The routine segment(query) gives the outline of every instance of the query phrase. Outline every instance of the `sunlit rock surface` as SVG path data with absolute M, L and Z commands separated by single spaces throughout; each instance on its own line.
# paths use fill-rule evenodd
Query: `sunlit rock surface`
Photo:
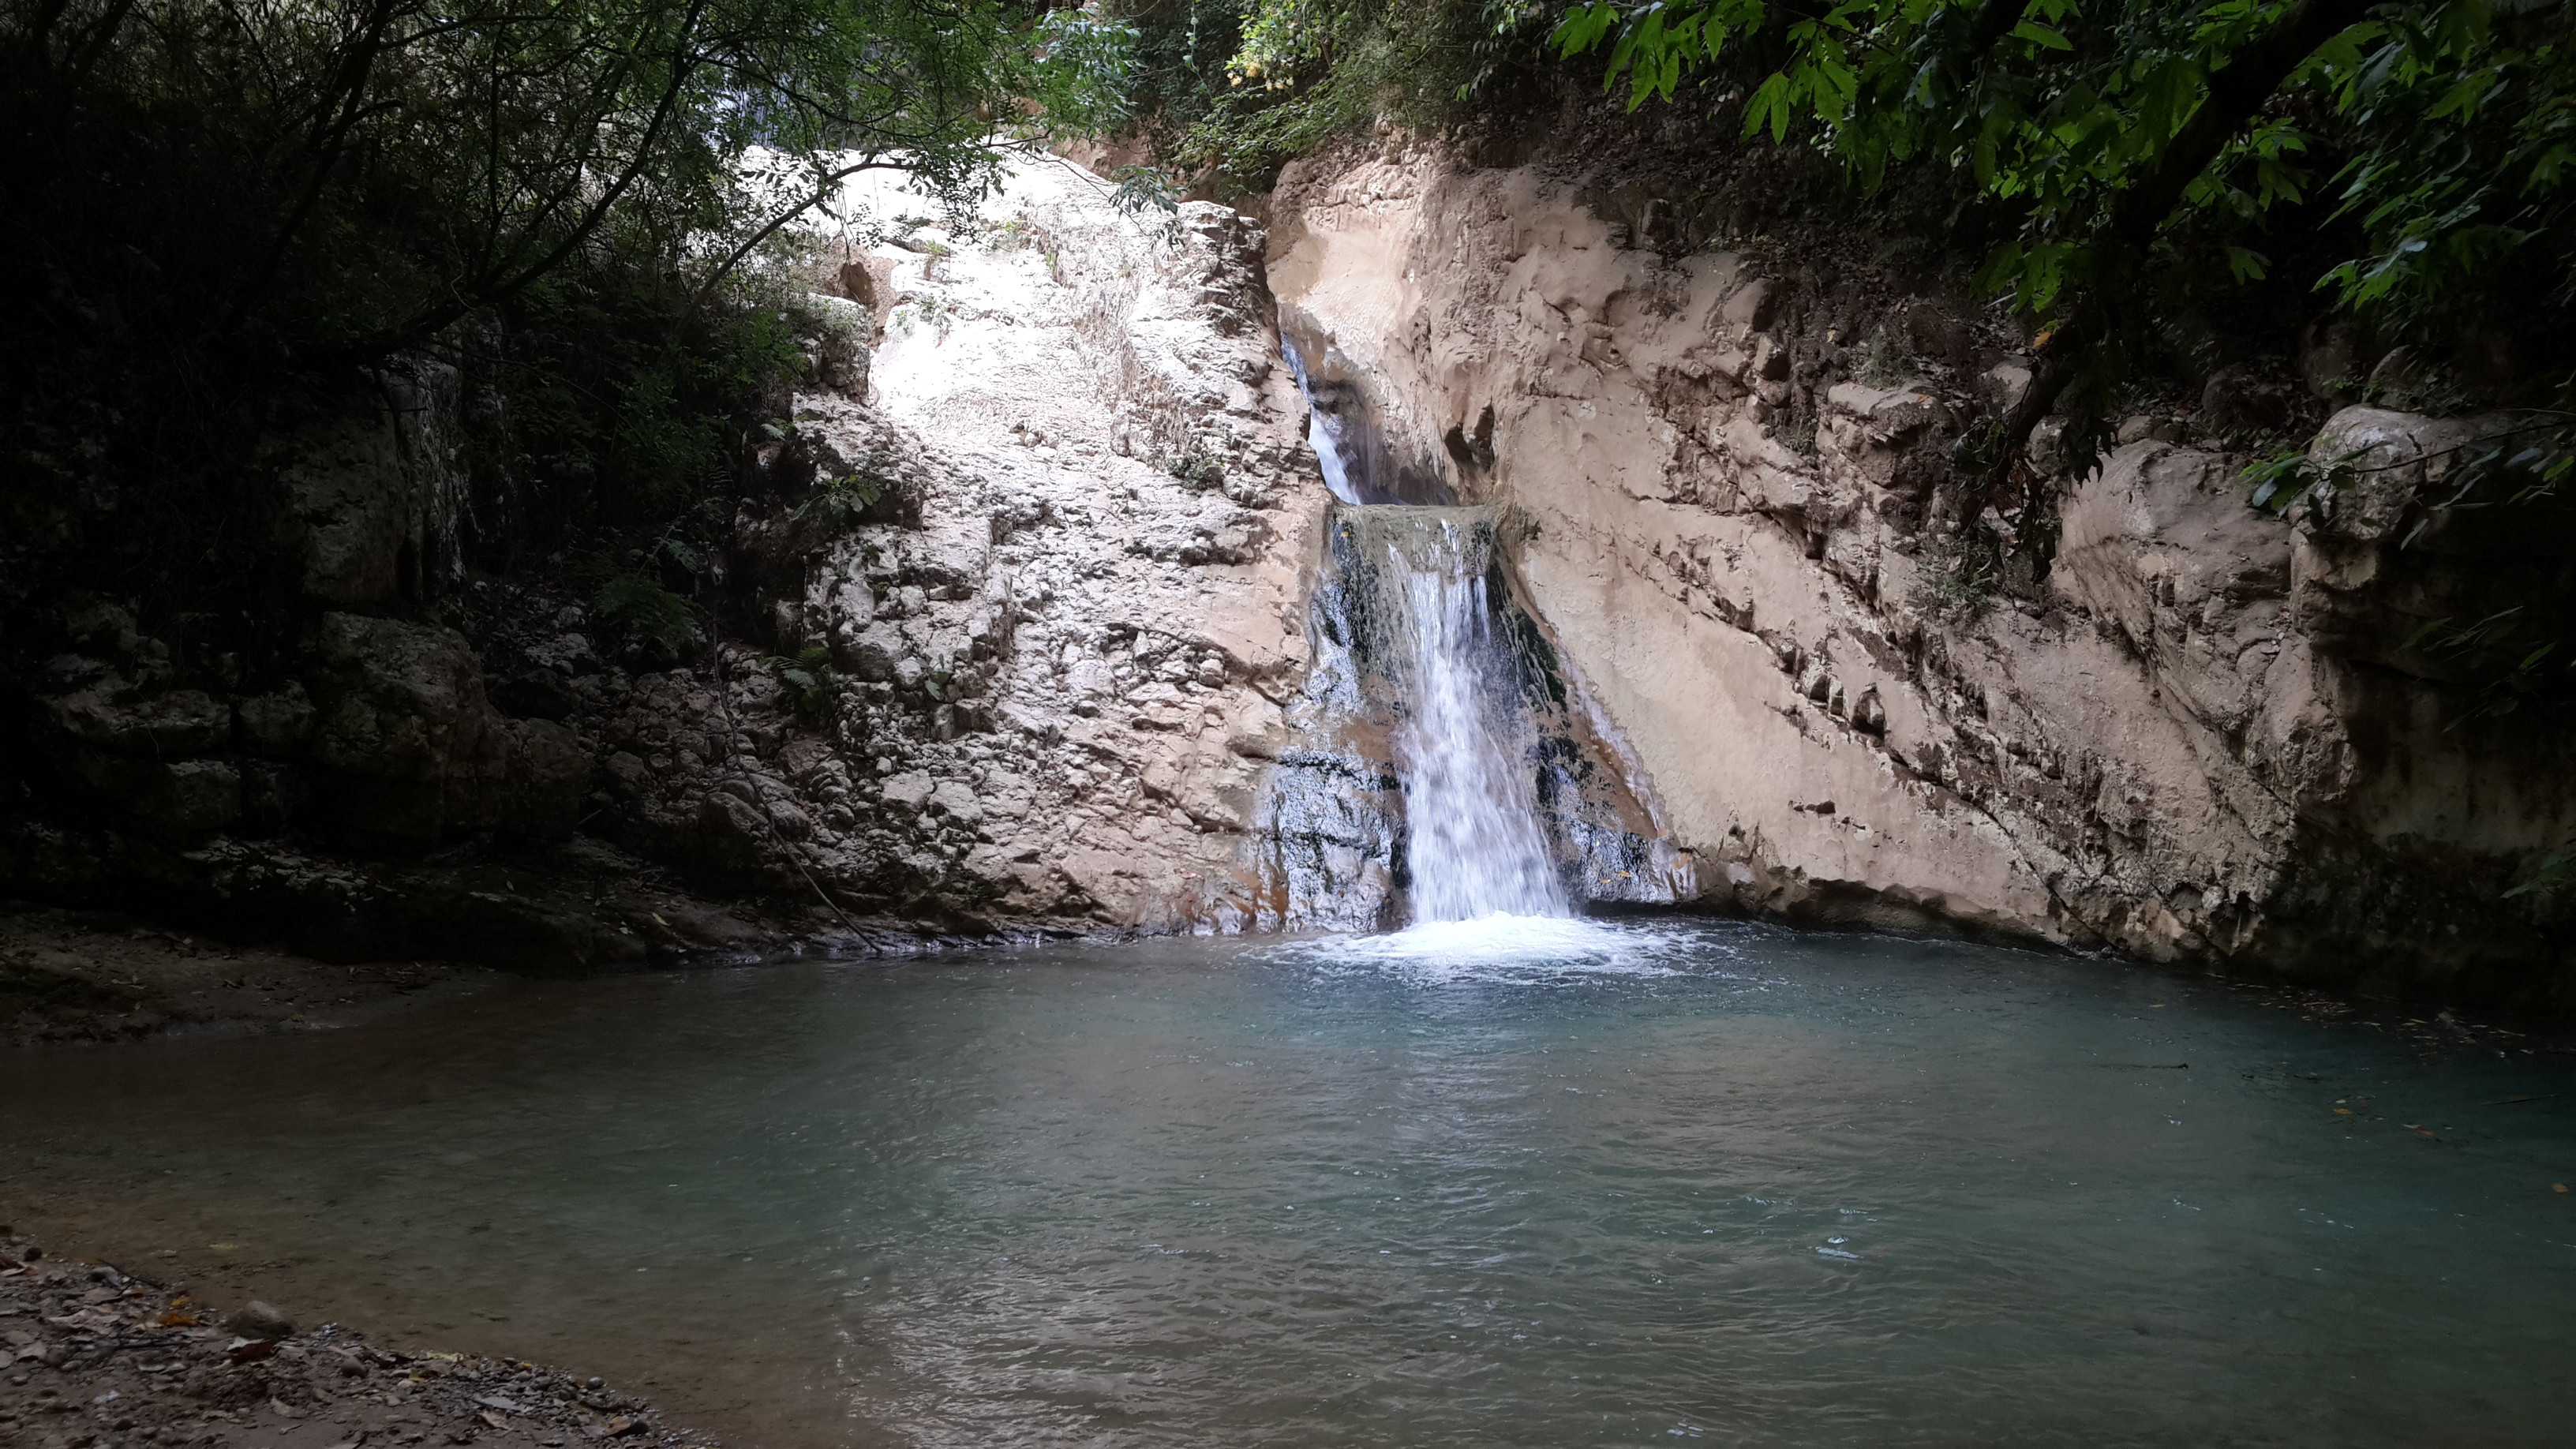
M 1651 251 L 1587 189 L 1580 165 L 1475 170 L 1431 146 L 1395 146 L 1290 166 L 1274 198 L 1270 280 L 1289 313 L 1456 496 L 1519 511 L 1530 527 L 1510 559 L 1535 615 L 1608 716 L 1707 902 L 1825 922 L 1963 928 L 2174 959 L 2247 959 L 2332 976 L 2555 1000 L 2563 978 L 2543 904 L 2503 895 L 2519 862 L 2576 832 L 2569 749 L 2528 719 L 2477 715 L 2477 698 L 2391 649 L 2436 608 L 2410 605 L 2410 593 L 2460 591 L 2489 564 L 2398 546 L 2432 501 L 2421 465 L 2281 518 L 2249 509 L 2228 459 L 2147 437 L 2118 449 L 2064 504 L 2064 546 L 2039 602 L 1948 607 L 1924 551 L 1923 503 L 1966 389 L 2007 390 L 2028 380 L 2012 357 L 1983 374 L 1831 385 L 1794 418 L 1790 358 L 1799 322 L 1785 283 L 1735 254 Z M 2430 454 L 2462 426 L 2349 410 L 2318 445 Z M 2508 568 L 2553 546 L 2529 539 L 2499 552 Z

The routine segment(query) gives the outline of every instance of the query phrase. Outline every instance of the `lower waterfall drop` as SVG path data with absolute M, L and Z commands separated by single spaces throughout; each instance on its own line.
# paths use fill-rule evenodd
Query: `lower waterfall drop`
M 1563 917 L 1573 914 L 1533 798 L 1527 725 L 1514 705 L 1516 674 L 1508 649 L 1494 628 L 1496 612 L 1488 589 L 1494 528 L 1485 509 L 1378 506 L 1344 512 L 1375 547 L 1375 653 L 1396 697 L 1395 752 L 1405 791 L 1412 920 L 1416 924 L 1475 920 L 1495 915 Z
M 1489 961 L 1548 942 L 1554 951 L 1587 934 L 1577 903 L 1616 901 L 1670 904 L 1684 896 L 1691 864 L 1669 844 L 1636 772 L 1514 584 L 1504 543 L 1507 509 L 1459 504 L 1433 453 L 1384 434 L 1363 375 L 1310 322 L 1282 309 L 1283 355 L 1311 408 L 1307 434 L 1333 497 L 1308 622 L 1312 666 L 1283 720 L 1289 736 L 1268 778 L 1256 830 L 1262 875 L 1255 920 L 1276 928 L 1388 933 L 1408 950 L 1443 949 Z M 1455 929 L 1480 920 L 1499 923 L 1493 930 Z

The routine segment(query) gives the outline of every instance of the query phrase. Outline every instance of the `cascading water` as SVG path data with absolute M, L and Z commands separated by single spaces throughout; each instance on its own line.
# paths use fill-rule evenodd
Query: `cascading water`
M 1575 900 L 1672 901 L 1689 868 L 1667 845 L 1537 621 L 1519 604 L 1500 553 L 1496 509 L 1457 506 L 1439 469 L 1386 434 L 1360 374 L 1310 323 L 1282 309 L 1285 358 L 1313 410 L 1307 435 L 1337 501 L 1329 510 L 1329 547 L 1309 618 L 1314 661 L 1288 719 L 1294 738 L 1269 778 L 1260 828 L 1265 884 L 1256 919 L 1283 929 L 1371 930 L 1403 925 L 1409 950 L 1458 947 L 1478 956 L 1579 930 Z M 1459 925 L 1493 920 L 1493 931 Z
M 1395 752 L 1405 792 L 1412 913 L 1415 923 L 1473 920 L 1492 915 L 1563 916 L 1571 912 L 1532 798 L 1529 768 L 1530 734 L 1502 687 L 1511 663 L 1494 630 L 1495 611 L 1488 592 L 1492 527 L 1483 510 L 1382 506 L 1352 511 L 1351 527 L 1369 540 L 1377 586 L 1371 612 L 1377 666 L 1396 696 Z

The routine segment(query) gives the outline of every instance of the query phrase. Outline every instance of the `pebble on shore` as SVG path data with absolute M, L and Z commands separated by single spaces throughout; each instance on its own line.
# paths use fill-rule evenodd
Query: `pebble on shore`
M 716 1441 L 663 1424 L 651 1406 L 602 1384 L 529 1363 L 433 1352 L 391 1352 L 328 1324 L 303 1333 L 279 1309 L 255 1301 L 220 1315 L 183 1290 L 101 1264 L 59 1261 L 0 1226 L 0 1445 L 12 1449 L 167 1449 L 176 1446 L 342 1449 L 479 1444 L 492 1449 L 560 1449 L 585 1444 L 713 1449 Z

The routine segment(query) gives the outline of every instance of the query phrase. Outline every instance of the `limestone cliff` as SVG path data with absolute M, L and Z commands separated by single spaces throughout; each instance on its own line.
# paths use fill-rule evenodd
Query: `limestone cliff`
M 2527 521 L 2437 508 L 2450 447 L 2491 424 L 2347 409 L 2315 441 L 2349 476 L 2280 515 L 2248 507 L 2233 458 L 2180 418 L 2140 417 L 2097 471 L 2061 481 L 2054 571 L 2000 591 L 1942 547 L 1949 445 L 1964 417 L 2027 381 L 2009 330 L 1910 300 L 1897 321 L 1801 282 L 1782 257 L 1672 244 L 1649 186 L 1607 187 L 1574 162 L 1483 168 L 1401 142 L 1291 166 L 1270 202 L 1271 228 L 1208 202 L 1138 219 L 1078 167 L 1028 167 L 969 225 L 908 222 L 889 244 L 851 250 L 804 322 L 809 379 L 743 469 L 694 640 L 675 658 L 622 649 L 588 588 L 541 571 L 480 576 L 458 539 L 493 526 L 457 461 L 466 400 L 453 373 L 424 362 L 385 375 L 374 401 L 278 438 L 276 531 L 294 573 L 265 654 L 214 654 L 115 597 L 70 597 L 7 639 L 23 738 L 0 842 L 0 887 L 34 896 L 155 903 L 341 956 L 449 954 L 537 969 L 595 969 L 712 948 L 894 949 L 904 933 L 1385 927 L 1404 919 L 1406 804 L 1390 741 L 1407 709 L 1369 669 L 1372 579 L 1400 525 L 1332 502 L 1469 505 L 1535 801 L 1566 882 L 1583 901 L 1738 911 L 1834 924 L 1952 930 L 2466 997 L 2568 1004 L 2555 906 L 2508 889 L 2523 862 L 2576 836 L 2576 763 L 2538 711 L 2497 715 L 2412 639 L 2423 625 L 2565 590 L 2567 540 Z
M 2568 978 L 2545 905 L 2503 895 L 2517 863 L 2576 834 L 2576 759 L 2538 718 L 2477 714 L 2475 698 L 2399 647 L 2412 625 L 2474 598 L 2498 569 L 2546 570 L 2566 540 L 2458 536 L 2468 525 L 2431 511 L 2443 447 L 2477 426 L 2347 410 L 2316 441 L 2321 455 L 2368 451 L 2369 486 L 2276 516 L 2248 508 L 2229 458 L 2156 419 L 2068 492 L 2058 566 L 2035 596 L 1980 609 L 1927 547 L 1925 504 L 1962 410 L 2027 380 L 2010 337 L 1991 331 L 1876 379 L 1790 359 L 1855 354 L 1858 334 L 1828 298 L 1797 295 L 1781 268 L 1728 252 L 1648 250 L 1579 163 L 1477 169 L 1432 146 L 1403 146 L 1291 166 L 1274 197 L 1269 277 L 1292 324 L 1334 352 L 1390 449 L 1461 497 L 1509 505 L 1531 524 L 1513 562 L 1533 611 L 1622 740 L 1703 905 L 1862 925 L 1958 928 L 2175 960 L 2232 961 L 2381 986 L 2563 1002 Z
M 115 598 L 82 597 L 12 628 L 17 716 L 27 733 L 0 842 L 0 891 L 123 905 L 146 892 L 160 909 L 340 955 L 447 954 L 564 971 L 811 935 L 831 949 L 885 949 L 898 931 L 1241 928 L 1260 915 L 1260 786 L 1305 666 L 1306 601 L 1325 493 L 1300 437 L 1304 410 L 1279 360 L 1257 229 L 1204 202 L 1140 220 L 1116 209 L 1099 179 L 1065 165 L 1026 167 L 971 226 L 917 227 L 841 269 L 841 298 L 812 298 L 808 380 L 747 470 L 694 641 L 676 662 L 623 652 L 579 581 L 541 571 L 477 577 L 455 542 L 475 503 L 454 443 L 464 405 L 451 371 L 427 364 L 386 378 L 380 400 L 279 439 L 277 531 L 296 573 L 267 658 L 212 657 Z M 693 900 L 756 901 L 745 920 Z

